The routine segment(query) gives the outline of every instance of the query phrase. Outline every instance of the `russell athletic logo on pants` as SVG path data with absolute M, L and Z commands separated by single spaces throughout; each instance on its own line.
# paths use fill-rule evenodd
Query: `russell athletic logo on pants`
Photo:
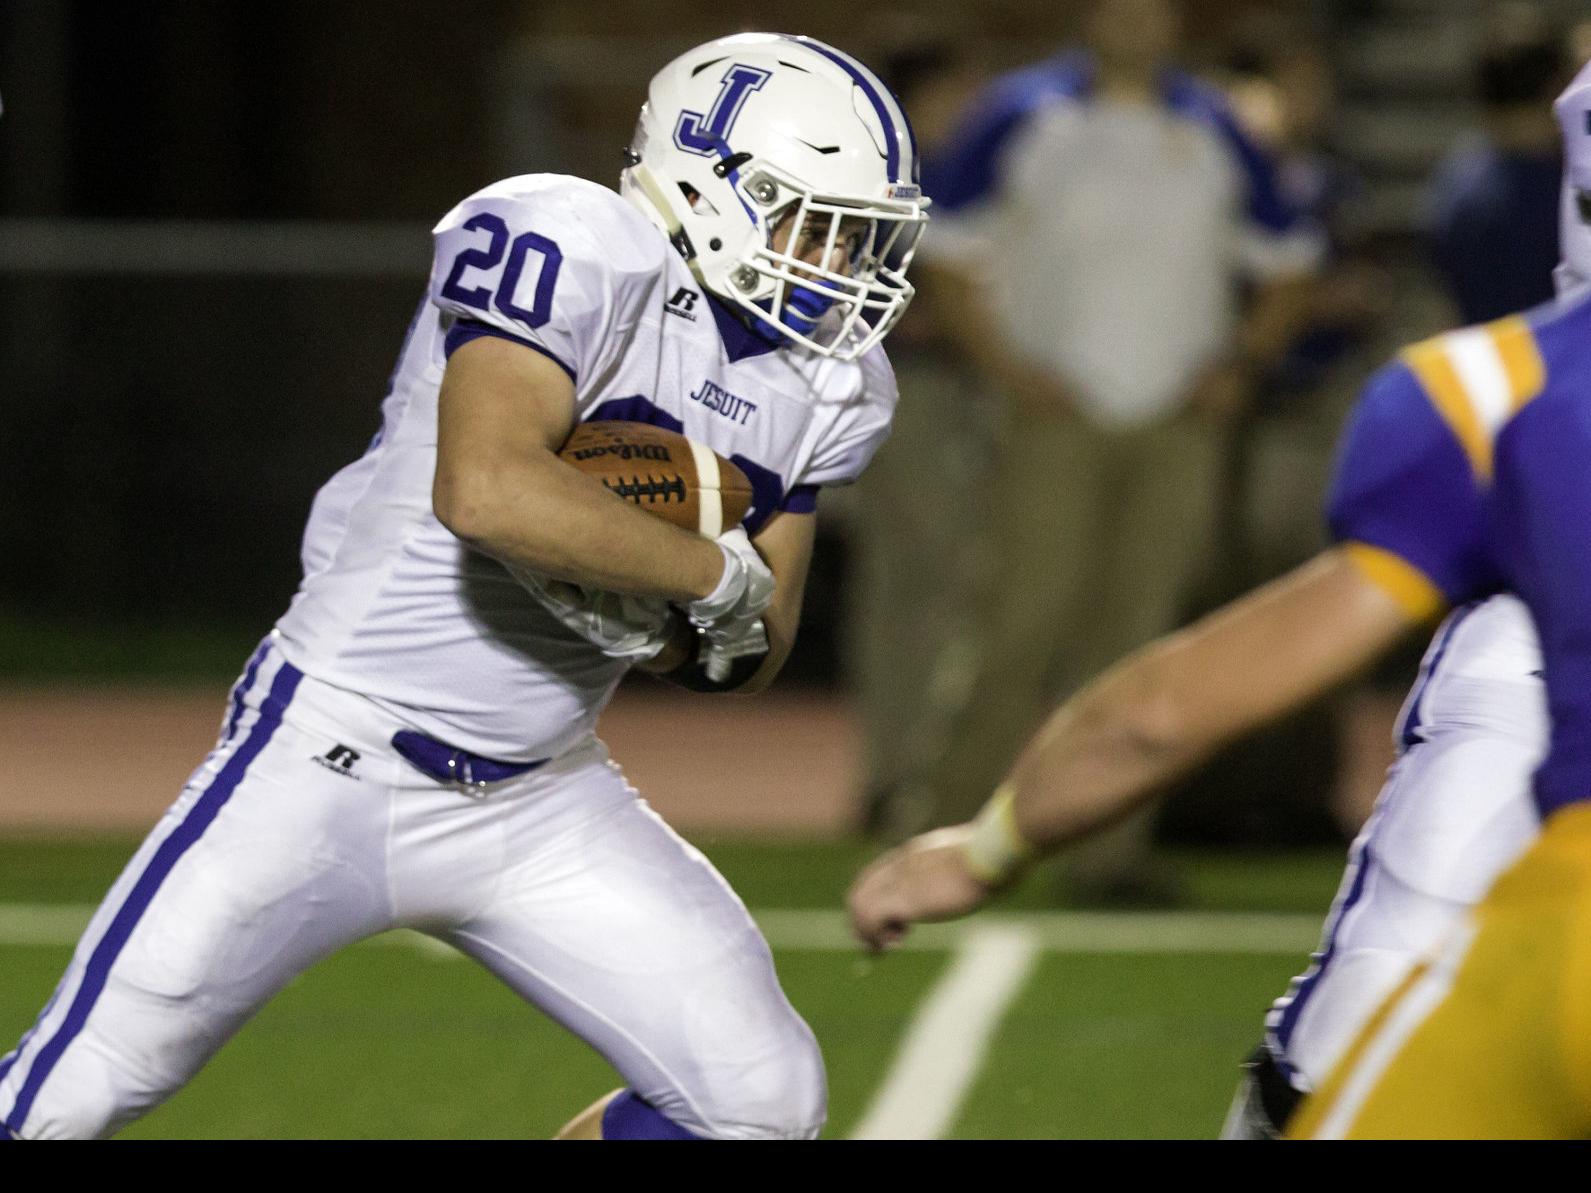
M 353 765 L 360 759 L 361 753 L 338 743 L 323 755 L 312 756 L 313 761 L 331 771 L 345 777 L 356 779 L 359 777 L 352 774 Z

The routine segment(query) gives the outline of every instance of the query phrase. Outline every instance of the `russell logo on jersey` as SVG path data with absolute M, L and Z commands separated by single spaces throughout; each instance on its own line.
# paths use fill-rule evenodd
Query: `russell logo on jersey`
M 701 296 L 699 292 L 683 286 L 678 288 L 674 294 L 665 304 L 665 312 L 695 322 L 697 317 L 693 310 Z

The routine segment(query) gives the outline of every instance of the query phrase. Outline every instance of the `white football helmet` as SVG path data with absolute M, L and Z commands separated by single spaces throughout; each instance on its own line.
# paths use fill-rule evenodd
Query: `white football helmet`
M 1555 109 L 1561 128 L 1564 156 L 1560 227 L 1560 264 L 1555 275 L 1560 293 L 1584 286 L 1591 281 L 1591 64 L 1582 69 L 1556 101 Z
M 771 34 L 743 34 L 711 41 L 673 60 L 652 79 L 622 175 L 621 191 L 667 233 L 704 288 L 743 312 L 765 335 L 775 333 L 825 356 L 851 361 L 876 344 L 896 323 L 915 292 L 904 276 L 927 218 L 915 142 L 904 111 L 877 76 L 855 59 L 811 38 Z

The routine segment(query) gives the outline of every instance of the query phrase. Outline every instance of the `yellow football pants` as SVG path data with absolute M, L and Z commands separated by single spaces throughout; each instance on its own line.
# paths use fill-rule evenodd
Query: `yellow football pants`
M 1591 805 L 1578 804 L 1553 815 L 1535 845 L 1503 875 L 1473 915 L 1467 930 L 1444 954 L 1416 970 L 1384 1004 L 1319 1092 L 1304 1103 L 1288 1128 L 1289 1138 L 1591 1138 Z

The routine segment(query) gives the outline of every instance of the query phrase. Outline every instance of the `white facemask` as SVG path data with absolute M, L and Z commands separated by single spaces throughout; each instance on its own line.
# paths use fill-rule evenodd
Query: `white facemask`
M 1561 128 L 1564 153 L 1564 177 L 1560 213 L 1560 247 L 1562 262 L 1554 275 L 1560 295 L 1591 281 L 1591 64 L 1582 69 L 1557 100 L 1554 109 Z

